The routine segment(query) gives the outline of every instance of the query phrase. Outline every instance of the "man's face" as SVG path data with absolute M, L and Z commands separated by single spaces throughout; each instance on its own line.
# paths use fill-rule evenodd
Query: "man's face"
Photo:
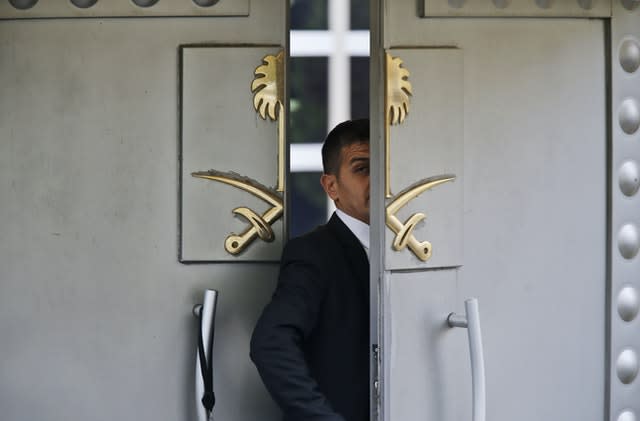
M 369 194 L 370 190 L 369 179 L 369 166 L 370 160 L 368 143 L 356 143 L 343 147 L 341 151 L 341 160 L 338 175 L 324 174 L 321 179 L 321 183 L 329 196 L 335 203 L 336 207 L 351 216 L 363 222 L 369 224 Z

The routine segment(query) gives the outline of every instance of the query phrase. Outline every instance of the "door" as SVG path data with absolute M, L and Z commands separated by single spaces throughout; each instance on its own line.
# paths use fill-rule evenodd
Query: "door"
M 4 1 L 0 7 L 0 255 L 0 402 L 3 420 L 195 420 L 194 378 L 198 323 L 191 313 L 207 288 L 219 290 L 214 351 L 215 417 L 232 420 L 279 419 L 279 415 L 249 358 L 249 335 L 276 282 L 278 259 L 284 238 L 284 152 L 279 140 L 284 139 L 284 58 L 287 54 L 287 1 L 273 0 L 78 1 L 53 2 L 35 1 Z
M 628 136 L 637 130 L 623 110 L 614 115 L 613 129 L 609 124 L 610 89 L 620 90 L 617 53 L 624 36 L 615 32 L 611 40 L 608 25 L 618 26 L 606 2 L 467 2 L 429 2 L 396 1 L 378 3 L 374 13 L 372 68 L 372 167 L 380 169 L 372 175 L 372 281 L 379 295 L 372 298 L 373 320 L 372 337 L 377 339 L 379 363 L 372 365 L 379 384 L 373 391 L 380 420 L 472 420 L 472 384 L 467 331 L 447 325 L 450 312 L 464 315 L 466 298 L 478 299 L 484 359 L 486 420 L 587 420 L 616 419 L 621 412 L 638 404 L 628 394 L 638 369 L 633 348 L 618 359 L 619 352 L 636 339 L 609 337 L 610 324 L 624 334 L 638 311 L 634 286 L 625 297 L 627 324 L 617 328 L 619 316 L 609 315 L 611 290 L 617 295 L 619 279 L 611 280 L 611 267 L 633 264 L 637 247 L 634 235 L 621 234 L 627 257 L 613 253 L 611 266 L 609 239 L 623 224 L 616 221 L 618 175 L 612 197 L 608 186 L 611 153 L 617 154 L 618 119 Z M 609 83 L 610 42 L 614 47 L 614 89 Z M 613 11 L 637 17 L 636 7 L 617 5 Z M 629 187 L 624 194 L 631 198 L 636 191 Z

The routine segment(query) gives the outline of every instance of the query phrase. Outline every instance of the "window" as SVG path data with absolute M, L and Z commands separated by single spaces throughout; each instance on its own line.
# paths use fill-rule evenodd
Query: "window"
M 290 100 L 289 109 L 290 173 L 289 189 L 291 200 L 291 237 L 298 236 L 325 222 L 333 207 L 319 184 L 322 167 L 320 148 L 326 133 L 338 123 L 351 118 L 360 118 L 368 116 L 369 104 L 368 84 L 369 78 L 369 34 L 368 29 L 369 13 L 367 0 L 352 0 L 348 2 L 341 0 L 292 0 L 291 5 L 290 63 L 289 68 Z

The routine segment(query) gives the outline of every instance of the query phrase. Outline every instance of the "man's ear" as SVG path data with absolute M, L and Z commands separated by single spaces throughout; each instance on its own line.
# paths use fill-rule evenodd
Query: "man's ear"
M 338 197 L 337 186 L 337 180 L 335 175 L 331 174 L 323 174 L 320 179 L 320 182 L 324 190 L 331 199 L 335 201 Z

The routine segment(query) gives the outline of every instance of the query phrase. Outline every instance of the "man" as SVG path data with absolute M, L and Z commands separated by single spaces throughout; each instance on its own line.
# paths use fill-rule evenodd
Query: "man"
M 328 223 L 301 237 L 290 240 L 283 251 L 278 285 L 270 303 L 266 306 L 255 328 L 251 342 L 251 356 L 268 390 L 284 412 L 284 421 L 369 421 L 369 264 L 368 260 L 369 230 L 369 120 L 364 119 L 344 122 L 335 127 L 326 138 L 322 150 L 324 172 L 320 181 L 325 191 L 338 208 Z

